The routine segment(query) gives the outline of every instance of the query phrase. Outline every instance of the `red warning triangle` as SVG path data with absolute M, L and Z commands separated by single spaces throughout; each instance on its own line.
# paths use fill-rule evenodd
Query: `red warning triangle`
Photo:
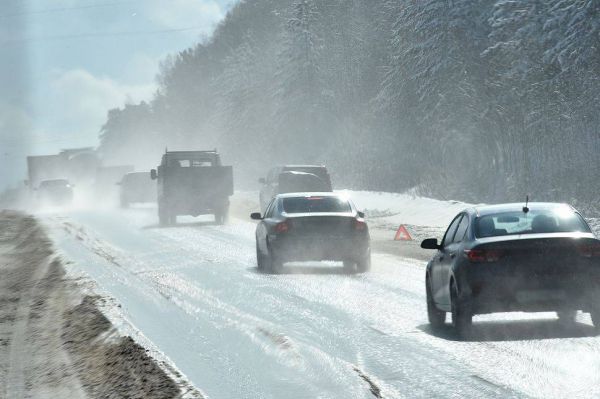
M 400 225 L 396 233 L 394 240 L 405 241 L 411 241 L 412 239 L 411 235 L 405 227 L 404 225 Z

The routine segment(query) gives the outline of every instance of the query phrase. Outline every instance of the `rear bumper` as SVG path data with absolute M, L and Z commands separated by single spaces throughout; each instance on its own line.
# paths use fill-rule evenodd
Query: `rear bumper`
M 546 276 L 508 276 L 496 275 L 492 276 L 478 275 L 472 275 L 468 277 L 467 289 L 473 313 L 477 314 L 497 312 L 516 311 L 536 311 L 579 310 L 588 311 L 593 308 L 600 306 L 600 275 L 585 273 L 578 274 L 562 274 Z
M 282 262 L 301 261 L 317 261 L 330 260 L 334 261 L 353 260 L 358 260 L 367 256 L 370 248 L 370 241 L 368 237 L 303 237 L 291 237 L 279 238 L 269 241 L 272 252 L 277 259 Z

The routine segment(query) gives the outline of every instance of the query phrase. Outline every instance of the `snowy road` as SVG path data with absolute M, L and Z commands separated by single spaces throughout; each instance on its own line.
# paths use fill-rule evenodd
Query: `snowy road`
M 146 208 L 126 210 L 80 211 L 42 216 L 53 239 L 74 272 L 83 272 L 96 281 L 101 290 L 116 299 L 127 319 L 163 352 L 202 391 L 210 398 L 270 398 L 529 397 L 600 397 L 600 338 L 593 336 L 587 315 L 580 315 L 578 327 L 566 330 L 558 325 L 553 314 L 531 315 L 514 314 L 476 317 L 475 339 L 470 342 L 457 342 L 450 332 L 433 335 L 426 324 L 423 262 L 384 254 L 373 254 L 373 271 L 364 275 L 346 275 L 338 265 L 290 265 L 284 275 L 263 275 L 256 271 L 253 223 L 235 219 L 227 226 L 215 226 L 200 219 L 186 219 L 177 227 L 157 228 L 155 210 Z

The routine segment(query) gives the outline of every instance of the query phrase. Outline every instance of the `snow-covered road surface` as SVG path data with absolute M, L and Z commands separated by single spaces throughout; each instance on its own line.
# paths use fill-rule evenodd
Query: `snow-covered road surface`
M 177 227 L 157 228 L 154 208 L 136 208 L 127 210 L 76 211 L 42 216 L 55 243 L 75 273 L 83 272 L 96 281 L 101 290 L 115 299 L 127 319 L 161 350 L 203 392 L 210 398 L 323 398 L 540 397 L 600 397 L 600 338 L 593 336 L 587 315 L 579 315 L 580 324 L 574 329 L 560 328 L 553 314 L 509 314 L 475 317 L 475 339 L 469 342 L 456 341 L 450 331 L 433 335 L 426 322 L 423 262 L 384 254 L 374 254 L 372 272 L 362 275 L 344 274 L 340 265 L 299 264 L 286 266 L 286 273 L 281 275 L 262 275 L 256 271 L 254 223 L 233 219 L 228 226 L 215 226 L 207 219 L 183 219 Z

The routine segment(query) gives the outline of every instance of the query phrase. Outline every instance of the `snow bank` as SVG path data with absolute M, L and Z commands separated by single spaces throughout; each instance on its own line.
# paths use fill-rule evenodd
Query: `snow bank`
M 466 208 L 473 205 L 457 201 L 444 201 L 414 196 L 407 194 L 381 192 L 359 191 L 342 191 L 348 193 L 359 209 L 363 210 L 369 218 L 385 218 L 386 222 L 394 225 L 405 224 L 420 226 L 427 226 L 446 227 L 455 215 Z

